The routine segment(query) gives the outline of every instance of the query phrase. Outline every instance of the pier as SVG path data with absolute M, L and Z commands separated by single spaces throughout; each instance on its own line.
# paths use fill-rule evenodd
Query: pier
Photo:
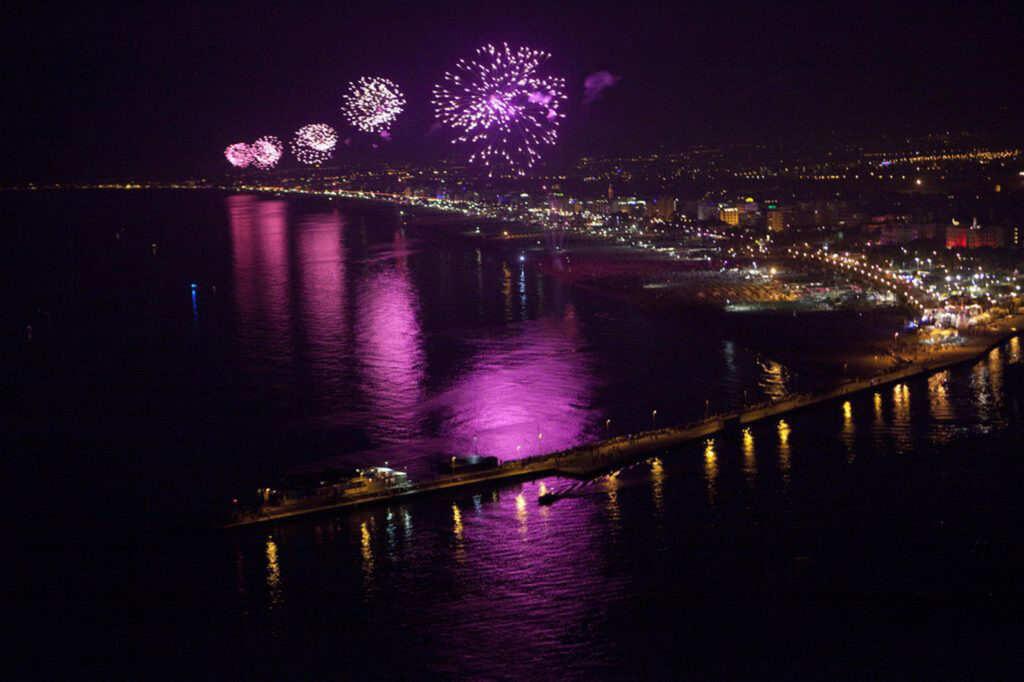
M 620 468 L 649 455 L 655 449 L 680 445 L 728 431 L 739 430 L 746 425 L 897 383 L 918 376 L 927 375 L 980 359 L 985 354 L 1017 334 L 1024 321 L 1024 315 L 1018 315 L 995 326 L 991 333 L 974 337 L 961 347 L 942 351 L 933 357 L 911 362 L 903 366 L 868 378 L 844 382 L 832 389 L 811 395 L 801 395 L 741 409 L 689 424 L 646 431 L 525 458 L 505 461 L 493 469 L 441 477 L 408 486 L 350 498 L 299 504 L 268 514 L 255 513 L 223 524 L 224 528 L 254 525 L 297 516 L 402 499 L 428 492 L 514 479 L 531 479 L 555 475 L 586 480 Z

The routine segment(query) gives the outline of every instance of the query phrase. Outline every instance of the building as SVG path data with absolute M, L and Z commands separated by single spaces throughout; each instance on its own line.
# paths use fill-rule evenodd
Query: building
M 893 223 L 884 225 L 880 228 L 878 243 L 882 245 L 894 245 L 907 244 L 915 241 L 936 239 L 940 233 L 939 226 L 934 223 L 917 224 L 913 223 Z
M 552 210 L 566 213 L 571 211 L 573 202 L 572 199 L 559 192 L 554 192 L 549 194 L 547 198 L 549 207 Z
M 945 228 L 945 238 L 946 248 L 963 248 L 967 249 L 990 248 L 1001 248 L 1004 244 L 1004 237 L 1002 229 L 998 227 L 983 227 L 978 225 L 975 219 L 970 227 L 953 224 Z
M 676 214 L 676 201 L 674 197 L 666 196 L 662 196 L 651 202 L 647 203 L 646 208 L 646 213 L 649 218 L 656 218 L 667 222 L 674 219 Z
M 712 201 L 701 199 L 697 204 L 696 211 L 698 220 L 710 220 L 718 217 L 718 213 L 719 207 L 717 203 Z
M 785 231 L 785 226 L 784 211 L 774 204 L 769 204 L 766 210 L 765 219 L 766 227 L 769 232 L 779 233 Z
M 734 206 L 720 205 L 718 208 L 718 219 L 722 222 L 734 226 L 739 226 L 740 222 L 740 210 Z

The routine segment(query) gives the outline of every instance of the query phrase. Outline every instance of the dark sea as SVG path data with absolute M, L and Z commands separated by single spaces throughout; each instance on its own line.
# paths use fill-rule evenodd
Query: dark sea
M 591 481 L 551 506 L 538 506 L 537 495 L 573 484 L 557 478 L 465 489 L 232 532 L 212 529 L 219 515 L 274 477 L 388 464 L 424 480 L 439 457 L 476 453 L 511 459 L 693 419 L 740 404 L 819 387 L 837 377 L 763 356 L 697 315 L 665 316 L 565 284 L 536 267 L 552 255 L 549 241 L 489 239 L 509 226 L 381 204 L 189 191 L 7 193 L 0 195 L 5 301 L 3 314 L 5 537 L 8 601 L 4 668 L 15 679 L 425 679 L 834 678 L 1020 679 L 1024 581 L 1019 509 L 1024 492 L 1024 366 L 1018 337 L 976 363 L 670 450 L 659 450 L 615 475 Z

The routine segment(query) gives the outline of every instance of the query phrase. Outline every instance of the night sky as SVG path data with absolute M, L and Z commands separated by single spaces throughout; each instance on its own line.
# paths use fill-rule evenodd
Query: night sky
M 271 133 L 285 139 L 302 124 L 321 120 L 342 128 L 339 99 L 347 82 L 365 74 L 387 76 L 402 85 L 410 104 L 393 131 L 394 140 L 371 153 L 383 159 L 424 161 L 450 151 L 441 134 L 428 134 L 432 121 L 430 91 L 445 69 L 486 42 L 524 44 L 551 52 L 550 72 L 566 76 L 570 98 L 556 162 L 589 153 L 616 152 L 728 142 L 796 142 L 883 133 L 910 135 L 954 129 L 1015 135 L 1024 120 L 1020 4 L 883 3 L 711 5 L 672 3 L 674 7 L 642 8 L 642 3 L 601 4 L 545 3 L 534 5 L 482 2 L 474 5 L 353 3 L 336 1 L 323 3 L 81 3 L 75 6 L 4 2 L 5 181 L 193 177 L 225 170 L 222 150 L 227 144 Z M 589 107 L 582 102 L 584 76 L 605 69 L 622 78 Z

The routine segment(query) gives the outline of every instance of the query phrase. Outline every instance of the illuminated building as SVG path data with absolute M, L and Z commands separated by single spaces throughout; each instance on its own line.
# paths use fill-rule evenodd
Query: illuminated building
M 945 240 L 947 248 L 959 248 L 974 249 L 987 247 L 992 248 L 998 248 L 1003 246 L 1004 242 L 1002 229 L 998 227 L 980 227 L 975 219 L 970 227 L 955 225 L 947 226 L 945 230 Z
M 772 204 L 769 204 L 766 213 L 766 226 L 768 231 L 777 233 L 782 232 L 785 228 L 784 214 L 783 210 Z
M 735 207 L 722 205 L 718 209 L 718 217 L 721 222 L 734 226 L 738 226 L 740 222 L 740 214 L 739 209 Z

